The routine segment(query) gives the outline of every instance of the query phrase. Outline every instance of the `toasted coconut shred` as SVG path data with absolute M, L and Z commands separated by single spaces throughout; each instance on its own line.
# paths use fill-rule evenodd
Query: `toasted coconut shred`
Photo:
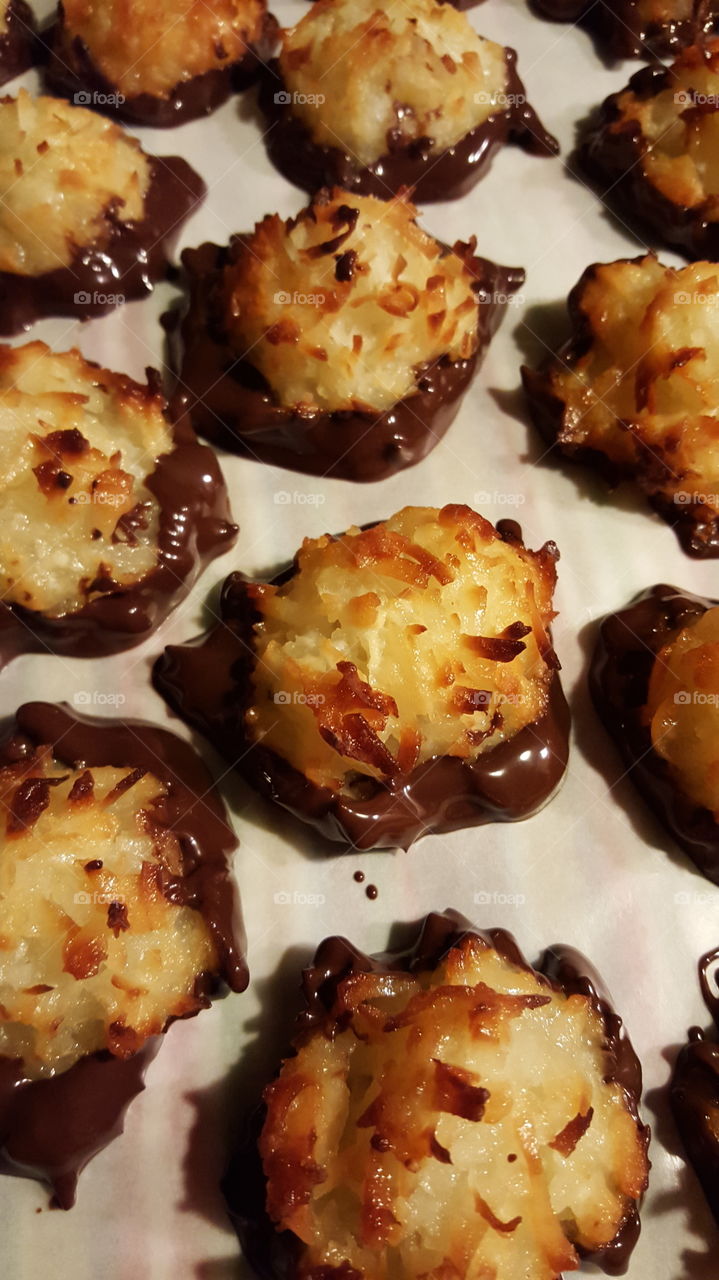
M 132 223 L 143 220 L 144 202 L 150 180 L 150 164 L 138 141 L 95 112 L 48 96 L 33 97 L 22 88 L 16 98 L 0 98 L 0 270 L 32 276 L 70 266 L 79 247 L 104 242 L 112 231 L 113 218 Z
M 504 111 L 507 74 L 504 47 L 477 35 L 465 15 L 451 5 L 438 5 L 432 0 L 413 0 L 408 4 L 373 9 L 359 0 L 318 0 L 295 27 L 285 32 L 278 62 L 284 83 L 293 96 L 292 113 L 300 117 L 317 144 L 343 149 L 357 162 L 368 166 L 394 148 L 428 138 L 437 153 L 448 148 L 499 111 Z
M 556 663 L 548 634 L 552 613 L 556 550 L 549 544 L 538 553 L 504 542 L 491 524 L 465 506 L 407 509 L 366 531 L 353 528 L 339 538 L 307 539 L 300 550 L 295 574 L 285 586 L 255 585 L 248 590 L 261 618 L 255 626 L 254 699 L 246 720 L 252 736 L 285 758 L 317 784 L 344 792 L 370 779 L 391 780 L 434 756 L 449 755 L 469 760 L 508 739 L 544 715 Z
M 158 561 L 159 503 L 145 484 L 159 457 L 173 448 L 172 429 L 164 414 L 164 399 L 158 391 L 87 363 L 77 350 L 55 355 L 44 343 L 34 342 L 19 348 L 0 346 L 0 588 L 4 602 L 59 616 L 71 612 L 109 589 L 131 585 L 153 569 Z
M 444 357 L 454 361 L 471 358 L 478 348 L 478 304 L 475 278 L 464 258 L 446 248 L 416 225 L 416 209 L 402 196 L 387 202 L 334 189 L 321 195 L 295 219 L 285 222 L 277 215 L 267 216 L 241 246 L 237 257 L 224 273 L 226 321 L 235 351 L 247 358 L 264 376 L 279 403 L 300 412 L 385 409 L 417 390 L 417 370 Z
M 304 1036 L 265 1095 L 268 1115 L 259 1145 L 267 1179 L 267 1209 L 278 1228 L 291 1230 L 301 1243 L 296 1274 L 315 1277 L 326 1267 L 362 1277 L 430 1277 L 443 1280 L 556 1280 L 562 1270 L 577 1269 L 581 1252 L 597 1250 L 613 1241 L 647 1183 L 645 1145 L 623 1088 L 606 1077 L 605 1025 L 590 997 L 555 991 L 534 972 L 511 963 L 481 939 L 469 935 L 431 973 L 355 972 L 341 982 L 325 1025 Z
M 217 957 L 207 924 L 197 910 L 168 901 L 162 890 L 168 878 L 182 875 L 182 858 L 177 838 L 162 820 L 161 806 L 167 790 L 151 773 L 110 767 L 73 770 L 52 757 L 51 748 L 40 748 L 32 761 L 0 769 L 0 902 L 2 909 L 0 940 L 0 1057 L 22 1058 L 27 1078 L 39 1078 L 66 1070 L 81 1057 L 103 1049 L 123 1058 L 137 1051 L 147 1038 L 164 1030 L 169 1019 L 192 1014 L 206 1002 L 195 990 L 198 976 L 217 969 Z

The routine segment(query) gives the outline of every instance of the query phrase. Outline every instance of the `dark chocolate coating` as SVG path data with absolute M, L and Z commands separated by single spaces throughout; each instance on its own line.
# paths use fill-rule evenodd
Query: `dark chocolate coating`
M 277 102 L 277 95 L 288 96 L 277 62 L 270 63 L 260 85 L 260 102 L 269 126 L 265 136 L 267 151 L 276 168 L 293 183 L 311 194 L 323 186 L 339 186 L 349 191 L 386 199 L 405 187 L 413 187 L 413 199 L 418 203 L 445 200 L 465 195 L 486 172 L 496 151 L 511 140 L 535 155 L 558 155 L 559 143 L 544 128 L 532 107 L 527 103 L 525 88 L 516 71 L 516 50 L 506 49 L 507 78 L 505 91 L 512 104 L 496 113 L 449 148 L 438 152 L 429 138 L 421 138 L 408 145 L 388 142 L 388 152 L 369 166 L 361 167 L 352 156 L 338 148 L 316 143 L 303 122 L 293 114 L 291 103 Z
M 260 70 L 272 53 L 276 41 L 277 21 L 267 13 L 257 41 L 247 46 L 246 54 L 242 59 L 181 81 L 165 97 L 146 93 L 124 97 L 123 102 L 117 102 L 117 86 L 107 79 L 94 63 L 87 47 L 79 37 L 73 37 L 64 30 L 63 6 L 60 2 L 58 20 L 46 36 L 48 55 L 45 76 L 48 90 L 72 100 L 84 90 L 98 96 L 91 105 L 98 111 L 131 123 L 155 127 L 172 127 L 212 113 L 233 94 L 245 89 L 256 80 Z
M 191 747 L 171 733 L 142 722 L 78 716 L 65 705 L 34 702 L 19 707 L 14 723 L 0 745 L 0 768 L 31 757 L 39 745 L 50 745 L 56 758 L 72 767 L 127 767 L 149 771 L 167 787 L 167 796 L 158 807 L 158 815 L 177 835 L 184 862 L 181 876 L 163 875 L 162 891 L 170 901 L 199 910 L 209 927 L 218 955 L 218 972 L 201 976 L 195 993 L 205 999 L 221 980 L 237 992 L 245 989 L 250 978 L 244 958 L 245 938 L 237 892 L 230 874 L 230 860 L 237 843 L 206 767 Z M 122 1061 L 105 1052 L 86 1056 L 56 1078 L 26 1081 L 20 1061 L 0 1057 L 0 1172 L 32 1177 L 51 1184 L 57 1205 L 68 1209 L 74 1202 L 77 1179 L 85 1164 L 122 1131 L 125 1109 L 134 1096 L 144 1088 L 143 1074 L 163 1041 L 155 1036 L 134 1056 Z
M 682 792 L 668 764 L 653 748 L 650 730 L 642 718 L 655 656 L 684 627 L 689 625 L 717 602 L 662 584 L 643 592 L 627 608 L 605 618 L 602 622 L 590 672 L 590 687 L 597 711 L 617 745 L 632 782 L 676 842 L 708 879 L 719 885 L 719 825 L 710 811 L 699 806 Z
M 689 1160 L 696 1172 L 713 1215 L 719 1225 L 719 1043 L 695 1026 L 689 1033 L 689 1040 L 679 1053 L 669 1089 L 670 1102 L 676 1123 Z M 699 964 L 700 981 L 705 1000 L 717 1027 L 719 1027 L 719 1001 L 709 988 L 708 971 L 719 959 L 719 949 L 704 955 Z
M 670 199 L 654 185 L 645 171 L 642 162 L 650 147 L 637 122 L 627 120 L 618 131 L 613 126 L 622 118 L 618 103 L 620 93 L 607 98 L 592 118 L 583 133 L 577 155 L 579 166 L 607 203 L 620 211 L 624 220 L 635 229 L 640 238 L 648 237 L 650 242 L 669 246 L 692 260 L 715 260 L 719 255 L 719 223 L 708 217 L 714 197 L 709 197 L 703 204 L 691 208 Z M 672 67 L 652 66 L 641 69 L 632 76 L 628 86 L 639 98 L 649 99 L 672 85 Z
M 209 243 L 181 254 L 190 289 L 189 307 L 182 321 L 178 403 L 189 414 L 196 430 L 214 443 L 236 453 L 307 474 L 366 482 L 379 480 L 419 461 L 435 446 L 451 424 L 483 354 L 501 320 L 509 296 L 523 285 L 524 273 L 521 269 L 504 268 L 475 256 L 469 246 L 455 246 L 477 279 L 480 302 L 478 321 L 479 350 L 470 358 L 453 362 L 445 358 L 417 373 L 418 391 L 383 412 L 350 411 L 322 412 L 302 416 L 275 403 L 268 385 L 249 361 L 239 359 L 224 328 L 222 312 L 222 273 L 242 247 L 243 237 L 235 236 L 226 248 Z
M 524 366 L 520 372 L 533 423 L 552 452 L 570 461 L 589 466 L 612 488 L 626 479 L 642 488 L 642 477 L 633 465 L 623 467 L 600 450 L 585 445 L 563 442 L 559 439 L 564 423 L 565 402 L 554 393 L 551 375 L 555 370 L 566 372 L 586 353 L 596 339 L 591 322 L 582 309 L 582 299 L 588 282 L 600 264 L 593 264 L 587 268 L 568 296 L 567 304 L 572 331 L 570 339 L 535 370 Z M 680 503 L 651 490 L 646 495 L 651 506 L 673 529 L 684 551 L 693 558 L 705 559 L 719 557 L 719 520 L 710 508 L 699 502 Z M 650 466 L 657 461 L 648 448 Z M 638 258 L 617 260 L 642 262 L 641 254 Z M 638 449 L 644 446 L 635 438 Z
M 530 7 L 542 17 L 555 21 L 576 24 L 587 30 L 594 38 L 598 51 L 612 60 L 635 58 L 649 60 L 655 57 L 668 57 L 682 48 L 699 42 L 716 27 L 717 19 L 707 0 L 694 0 L 694 11 L 691 19 L 658 23 L 644 20 L 639 14 L 637 0 L 531 0 Z
M 120 296 L 126 300 L 145 297 L 152 291 L 154 283 L 166 275 L 169 252 L 183 222 L 206 194 L 206 185 L 185 160 L 178 157 L 150 157 L 151 172 L 142 221 L 124 222 L 111 209 L 106 213 L 109 233 L 96 242 L 76 249 L 71 265 L 36 275 L 23 275 L 0 270 L 0 336 L 11 336 L 29 328 L 36 321 L 49 316 L 66 316 L 79 320 L 104 315 L 120 304 L 106 299 Z M 77 300 L 81 294 L 86 295 L 84 302 Z
M 233 544 L 238 530 L 232 522 L 224 480 L 214 451 L 198 441 L 186 417 L 175 420 L 173 427 L 174 449 L 160 457 L 146 483 L 159 504 L 158 565 L 132 585 L 113 589 L 95 597 L 75 612 L 55 616 L 0 601 L 0 666 L 22 653 L 53 651 L 71 656 L 94 657 L 124 650 L 143 641 L 186 594 L 206 565 Z M 151 387 L 159 390 L 159 375 L 148 369 Z
M 36 44 L 36 27 L 34 14 L 25 0 L 11 0 L 7 12 L 7 29 L 0 37 L 0 86 L 13 79 L 31 66 L 35 60 Z
M 449 950 L 458 945 L 467 934 L 478 937 L 512 963 L 532 972 L 546 985 L 570 995 L 577 993 L 590 997 L 606 1027 L 605 1058 L 605 1081 L 616 1081 L 623 1089 L 630 1114 L 634 1117 L 646 1149 L 651 1133 L 638 1116 L 642 1081 L 641 1066 L 621 1021 L 591 964 L 578 952 L 560 945 L 547 949 L 534 969 L 526 961 L 512 935 L 503 929 L 477 930 L 463 915 L 451 910 L 429 914 L 421 924 L 416 941 L 409 949 L 370 957 L 341 937 L 329 937 L 320 944 L 312 965 L 302 973 L 302 987 L 306 1007 L 299 1015 L 293 1045 L 297 1046 L 321 1029 L 331 1035 L 336 1023 L 331 1012 L 339 984 L 353 972 L 421 972 L 435 969 Z M 265 1180 L 257 1145 L 265 1115 L 261 1107 L 250 1117 L 248 1132 L 222 1183 L 229 1214 L 248 1260 L 262 1280 L 294 1280 L 301 1251 L 298 1239 L 290 1231 L 278 1232 L 264 1209 Z M 584 1255 L 610 1275 L 624 1274 L 640 1230 L 638 1211 L 633 1206 L 614 1240 L 603 1249 Z
M 169 646 L 154 667 L 155 686 L 182 718 L 205 734 L 258 792 L 317 828 L 327 838 L 345 845 L 347 850 L 410 846 L 420 836 L 434 832 L 442 833 L 495 821 L 513 821 L 532 815 L 552 796 L 563 776 L 568 758 L 569 713 L 556 670 L 551 685 L 547 714 L 509 739 L 469 762 L 453 756 L 436 757 L 389 782 L 377 783 L 369 795 L 338 794 L 315 784 L 274 751 L 254 741 L 246 727 L 245 712 L 252 696 L 253 626 L 258 617 L 247 595 L 247 581 L 237 572 L 226 579 L 221 597 L 221 623 L 189 645 Z

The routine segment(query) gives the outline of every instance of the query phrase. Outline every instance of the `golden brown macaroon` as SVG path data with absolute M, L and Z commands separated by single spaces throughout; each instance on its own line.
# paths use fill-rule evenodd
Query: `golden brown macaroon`
M 249 83 L 264 58 L 268 57 L 274 41 L 275 21 L 268 15 L 266 0 L 184 0 L 180 6 L 170 0 L 63 0 L 58 9 L 58 20 L 50 36 L 51 55 L 47 75 L 51 88 L 102 110 L 142 124 L 168 127 L 211 112 L 233 92 Z
M 604 0 L 598 4 L 590 0 L 530 0 L 531 7 L 542 16 L 556 21 L 577 24 L 589 31 L 595 40 L 599 54 L 615 59 L 638 58 L 649 60 L 654 56 L 667 57 L 683 47 L 697 43 L 715 28 L 719 9 L 715 0 L 642 0 Z
M 671 66 L 653 66 L 636 73 L 623 91 L 609 97 L 586 127 L 579 151 L 579 162 L 599 188 L 601 196 L 645 237 L 677 249 L 690 259 L 716 259 L 719 254 L 719 166 L 717 159 L 719 140 L 719 39 L 715 38 L 682 51 Z
M 568 342 L 538 370 L 523 369 L 524 383 L 535 424 L 558 452 L 597 467 L 612 483 L 626 477 L 636 483 L 676 532 L 687 553 L 702 557 L 719 555 L 719 403 L 713 370 L 719 355 L 716 320 L 719 303 L 719 267 L 704 261 L 679 269 L 663 266 L 653 255 L 589 267 L 570 294 L 568 304 L 573 333 Z
M 561 1272 L 574 1271 L 586 1255 L 613 1271 L 623 1242 L 628 1255 L 637 1235 L 637 1207 L 647 1182 L 647 1133 L 637 1115 L 639 1067 L 610 1010 L 579 977 L 580 956 L 547 952 L 538 970 L 528 967 L 511 936 L 498 929 L 484 935 L 455 928 L 439 958 L 421 952 L 452 925 L 447 915 L 426 920 L 415 956 L 366 958 L 342 939 L 327 939 L 304 978 L 308 1002 L 291 1055 L 265 1093 L 266 1117 L 258 1145 L 266 1180 L 266 1212 L 278 1232 L 290 1232 L 268 1254 L 276 1264 L 284 1249 L 293 1280 L 330 1269 L 357 1276 L 409 1280 L 448 1274 L 461 1280 L 556 1280 Z M 250 1231 L 246 1243 L 253 1257 L 263 1237 Z M 240 1220 L 247 1208 L 240 1200 L 230 1205 Z

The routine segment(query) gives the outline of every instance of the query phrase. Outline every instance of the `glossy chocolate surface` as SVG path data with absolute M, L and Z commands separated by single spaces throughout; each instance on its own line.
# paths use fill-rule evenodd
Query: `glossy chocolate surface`
M 163 96 L 146 93 L 123 97 L 93 62 L 91 55 L 83 41 L 65 31 L 60 3 L 60 18 L 47 35 L 48 57 L 45 74 L 48 90 L 74 101 L 78 93 L 88 92 L 93 95 L 92 108 L 131 123 L 156 127 L 171 127 L 212 113 L 234 93 L 242 91 L 255 81 L 260 70 L 272 53 L 276 40 L 277 22 L 270 14 L 265 15 L 263 26 L 256 43 L 248 45 L 246 53 L 242 59 L 181 81 Z
M 688 1157 L 696 1172 L 713 1215 L 719 1225 L 719 1044 L 716 1039 L 695 1026 L 689 1033 L 689 1041 L 681 1050 L 675 1066 L 669 1090 L 672 1111 Z M 709 970 L 719 962 L 719 948 L 703 957 L 698 965 L 703 996 L 718 1030 L 719 1028 L 719 999 L 709 985 Z
M 144 297 L 151 292 L 155 282 L 165 276 L 170 252 L 182 223 L 206 194 L 205 184 L 185 160 L 178 157 L 150 157 L 151 172 L 142 221 L 124 222 L 112 212 L 108 212 L 109 233 L 96 242 L 77 249 L 71 265 L 37 275 L 23 275 L 0 270 L 0 336 L 11 336 L 25 330 L 41 318 L 59 315 L 81 320 L 106 314 L 124 301 Z
M 643 593 L 625 609 L 603 619 L 590 671 L 590 687 L 597 711 L 615 741 L 632 781 L 653 811 L 682 849 L 709 880 L 719 884 L 719 826 L 710 811 L 699 806 L 681 791 L 668 764 L 653 748 L 649 726 L 644 724 L 643 710 L 646 703 L 650 678 L 656 655 L 683 627 L 689 625 L 717 602 L 661 584 Z
M 429 914 L 421 924 L 416 941 L 410 948 L 373 957 L 364 954 L 343 937 L 327 937 L 318 948 L 312 965 L 302 973 L 302 984 L 305 1006 L 298 1018 L 293 1044 L 298 1045 L 322 1028 L 330 1035 L 336 1024 L 330 1013 L 340 983 L 354 972 L 418 972 L 435 969 L 445 955 L 468 934 L 478 937 L 512 963 L 530 971 L 556 990 L 589 996 L 603 1020 L 606 1029 L 605 1058 L 605 1080 L 617 1082 L 623 1088 L 629 1109 L 635 1119 L 646 1147 L 651 1133 L 641 1122 L 638 1111 L 642 1085 L 642 1069 L 626 1032 L 595 970 L 578 951 L 559 945 L 548 948 L 533 969 L 526 961 L 512 935 L 503 929 L 478 930 L 458 912 L 450 911 Z M 228 1172 L 223 1185 L 229 1213 L 249 1262 L 264 1280 L 295 1280 L 300 1250 L 298 1240 L 290 1231 L 278 1232 L 265 1211 L 264 1196 L 265 1179 L 256 1143 L 263 1124 L 263 1111 L 260 1107 L 249 1121 L 247 1134 Z M 585 1255 L 610 1275 L 623 1274 L 640 1231 L 638 1211 L 632 1209 L 614 1240 L 604 1249 Z
M 499 324 L 509 298 L 524 282 L 523 270 L 500 267 L 474 255 L 470 246 L 455 246 L 478 281 L 478 351 L 469 359 L 453 362 L 446 358 L 417 373 L 417 392 L 382 412 L 342 411 L 300 415 L 276 403 L 266 382 L 249 361 L 239 358 L 223 325 L 223 272 L 241 250 L 244 238 L 236 235 L 226 248 L 208 243 L 182 254 L 190 291 L 189 306 L 180 327 L 182 346 L 175 360 L 179 367 L 178 406 L 188 413 L 196 430 L 214 443 L 236 453 L 307 474 L 336 477 L 361 482 L 377 481 L 419 461 L 435 446 L 451 424 L 485 350 Z
M 589 446 L 561 441 L 560 436 L 564 425 L 565 401 L 554 393 L 551 376 L 554 371 L 565 372 L 584 356 L 596 339 L 591 324 L 581 305 L 586 286 L 596 269 L 595 265 L 587 268 L 569 295 L 567 304 L 572 331 L 572 337 L 536 369 L 524 366 L 520 372 L 533 423 L 554 454 L 591 468 L 612 488 L 625 480 L 641 487 L 641 477 L 632 465 L 623 467 L 600 450 Z M 719 520 L 711 508 L 699 502 L 681 503 L 651 491 L 646 495 L 651 507 L 672 527 L 685 553 L 699 560 L 719 557 Z M 641 262 L 640 257 L 621 261 Z
M 388 137 L 388 151 L 370 166 L 362 167 L 347 153 L 338 148 L 317 144 L 302 121 L 292 114 L 291 103 L 276 100 L 288 97 L 277 62 L 270 63 L 260 85 L 260 102 L 269 126 L 265 139 L 269 156 L 278 170 L 293 183 L 311 194 L 323 186 L 339 186 L 347 190 L 386 199 L 404 187 L 413 187 L 413 200 L 419 204 L 459 197 L 471 189 L 487 170 L 496 151 L 507 142 L 515 142 L 535 155 L 557 155 L 559 150 L 557 140 L 545 130 L 534 110 L 527 102 L 524 86 L 517 73 L 515 50 L 506 49 L 507 76 L 505 94 L 510 104 L 466 135 L 450 148 L 436 152 L 430 138 L 420 138 L 410 144 L 398 144 Z
M 141 722 L 78 716 L 65 705 L 36 702 L 22 705 L 0 747 L 0 768 L 32 757 L 39 745 L 50 745 L 56 758 L 72 767 L 126 767 L 150 772 L 167 787 L 167 796 L 157 808 L 158 815 L 177 835 L 184 863 L 181 875 L 162 874 L 161 889 L 170 901 L 199 910 L 209 927 L 218 955 L 217 973 L 201 975 L 196 991 L 204 1001 L 221 980 L 235 991 L 243 991 L 250 980 L 244 957 L 245 938 L 237 892 L 230 874 L 230 860 L 237 843 L 204 764 L 190 746 L 169 732 Z M 49 1079 L 27 1081 L 20 1061 L 0 1057 L 0 1172 L 32 1177 L 51 1184 L 57 1206 L 68 1209 L 74 1202 L 77 1177 L 89 1160 L 122 1131 L 124 1114 L 131 1099 L 144 1088 L 143 1074 L 163 1041 L 155 1036 L 136 1055 L 122 1061 L 104 1051 L 82 1058 L 66 1071 Z
M 107 590 L 76 611 L 56 616 L 0 601 L 0 666 L 22 653 L 52 651 L 72 656 L 91 657 L 117 652 L 137 644 L 147 637 L 179 602 L 208 563 L 233 545 L 238 529 L 232 522 L 224 480 L 215 453 L 198 441 L 186 417 L 174 421 L 174 449 L 169 453 L 161 455 L 145 484 L 160 505 L 157 566 L 132 585 L 118 588 L 108 579 Z M 149 369 L 150 387 L 160 391 L 159 375 Z
M 36 27 L 34 14 L 25 0 L 11 0 L 6 15 L 7 28 L 0 38 L 0 85 L 4 85 L 31 66 L 35 60 L 36 48 Z
M 682 48 L 701 41 L 702 37 L 715 29 L 717 20 L 705 0 L 694 0 L 694 12 L 691 19 L 679 21 L 657 22 L 648 21 L 639 14 L 637 0 L 531 0 L 531 6 L 540 16 L 555 21 L 576 24 L 587 30 L 595 40 L 598 52 L 613 60 L 628 58 L 641 58 L 649 61 L 653 56 L 662 57 L 669 56 Z
M 182 718 L 205 734 L 258 792 L 317 828 L 325 837 L 354 849 L 408 847 L 420 836 L 494 822 L 514 821 L 532 815 L 550 798 L 562 779 L 568 758 L 569 713 L 556 670 L 552 680 L 547 714 L 506 741 L 467 762 L 457 757 L 436 757 L 389 782 L 378 783 L 357 794 L 338 794 L 311 782 L 280 755 L 253 740 L 246 727 L 245 713 L 252 697 L 253 627 L 258 615 L 247 595 L 247 581 L 237 572 L 225 581 L 221 602 L 221 623 L 190 644 L 168 647 L 155 666 L 154 677 L 157 688 Z M 497 529 L 507 538 L 517 538 L 515 522 L 501 522 Z
M 618 131 L 614 126 L 622 117 L 618 105 L 619 93 L 607 98 L 590 121 L 583 134 L 577 154 L 579 166 L 611 207 L 616 208 L 641 237 L 648 236 L 649 241 L 667 245 L 693 260 L 715 260 L 719 255 L 719 222 L 709 217 L 715 197 L 709 197 L 703 204 L 691 207 L 672 201 L 655 186 L 645 172 L 641 161 L 651 148 L 636 121 L 626 121 Z M 639 98 L 648 99 L 672 86 L 672 67 L 652 66 L 639 71 L 629 80 L 629 87 Z

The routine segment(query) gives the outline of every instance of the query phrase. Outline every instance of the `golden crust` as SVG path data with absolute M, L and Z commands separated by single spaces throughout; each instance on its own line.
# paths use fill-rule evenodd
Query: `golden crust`
M 224 277 L 225 319 L 235 352 L 246 357 L 264 376 L 279 403 L 300 413 L 349 409 L 383 410 L 416 390 L 416 369 L 446 356 L 455 361 L 473 356 L 478 346 L 478 306 L 474 277 L 465 262 L 417 226 L 415 208 L 402 196 L 386 202 L 337 190 L 322 193 L 294 219 L 283 222 L 277 214 L 266 217 L 246 240 Z
M 22 88 L 16 97 L 0 98 L 0 270 L 30 276 L 70 266 L 78 248 L 106 241 L 113 229 L 112 217 L 129 223 L 143 220 L 144 204 L 150 181 L 150 164 L 138 141 L 96 113 L 47 96 L 33 98 Z
M 340 148 L 362 165 L 370 165 L 394 146 L 429 136 L 437 152 L 447 149 L 494 114 L 506 109 L 507 74 L 504 48 L 477 35 L 465 15 L 450 4 L 439 4 L 434 0 L 411 0 L 403 5 L 372 9 L 361 0 L 318 0 L 296 26 L 284 32 L 279 64 L 286 90 L 293 95 L 292 110 L 303 121 L 316 144 Z
M 183 871 L 178 839 L 164 823 L 159 806 L 166 789 L 152 774 L 118 768 L 69 769 L 52 758 L 51 748 L 40 748 L 33 760 L 0 769 L 0 1055 L 23 1058 L 28 1077 L 36 1078 L 68 1069 L 79 1057 L 104 1049 L 121 1058 L 136 1052 L 147 1038 L 163 1031 L 169 1019 L 194 1013 L 204 1003 L 195 990 L 197 976 L 217 970 L 217 957 L 207 924 L 197 910 L 170 902 L 161 891 L 164 880 Z
M 604 455 L 621 472 L 629 472 L 648 495 L 674 507 L 678 514 L 694 505 L 709 516 L 719 514 L 719 395 L 715 376 L 719 359 L 719 267 L 702 261 L 680 269 L 666 268 L 651 255 L 634 261 L 620 261 L 591 268 L 572 295 L 571 306 L 577 332 L 574 348 L 540 375 L 529 375 L 529 384 L 557 398 L 563 408 L 557 442 L 570 450 L 589 448 Z
M 555 556 L 548 547 L 535 553 L 502 541 L 491 524 L 467 507 L 409 508 L 366 531 L 353 528 L 339 538 L 306 539 L 297 559 L 297 570 L 286 586 L 250 586 L 251 597 L 262 618 L 255 628 L 254 699 L 246 718 L 251 735 L 287 760 L 316 784 L 349 793 L 363 778 L 390 779 L 435 756 L 450 755 L 469 760 L 508 739 L 544 714 L 555 662 L 548 636 L 555 579 Z
M 290 1229 L 300 1240 L 299 1276 L 318 1275 L 316 1268 L 343 1267 L 371 1279 L 431 1277 L 464 1280 L 552 1280 L 579 1265 L 578 1251 L 593 1251 L 612 1242 L 646 1185 L 647 1165 L 644 1142 L 622 1087 L 606 1079 L 605 1026 L 590 998 L 552 990 L 536 973 L 511 963 L 477 936 L 466 937 L 430 973 L 353 973 L 341 983 L 327 1025 L 303 1037 L 266 1094 L 267 1117 L 259 1145 L 267 1179 L 267 1209 L 279 1229 Z
M 17 348 L 0 346 L 0 587 L 4 601 L 57 616 L 73 611 L 98 595 L 98 583 L 109 578 L 125 587 L 155 568 L 158 555 L 159 504 L 144 482 L 155 469 L 155 459 L 173 448 L 173 433 L 164 413 L 165 401 L 158 391 L 86 362 L 77 349 L 56 355 L 44 344 L 36 341 Z
M 653 667 L 649 687 L 646 712 L 654 749 L 668 764 L 682 791 L 697 804 L 709 809 L 719 821 L 719 606 L 708 610 L 681 631 L 658 654 Z
M 64 32 L 68 44 L 77 37 L 83 41 L 95 66 L 109 82 L 128 98 L 143 94 L 166 98 L 177 84 L 215 69 L 223 70 L 244 58 L 250 44 L 260 37 L 266 11 L 266 0 L 184 0 L 179 9 L 175 0 L 63 0 Z

